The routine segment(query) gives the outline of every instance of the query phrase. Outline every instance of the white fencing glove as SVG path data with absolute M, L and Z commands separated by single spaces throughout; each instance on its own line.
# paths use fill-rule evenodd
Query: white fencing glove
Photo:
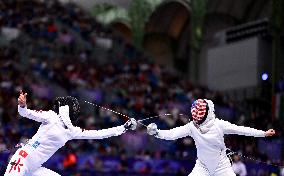
M 124 125 L 124 128 L 127 130 L 132 129 L 130 130 L 135 130 L 137 126 L 137 123 L 135 119 L 134 118 L 130 118 Z
M 150 135 L 154 135 L 154 136 L 158 135 L 158 129 L 156 124 L 154 123 L 152 123 L 148 125 L 147 128 L 147 133 Z

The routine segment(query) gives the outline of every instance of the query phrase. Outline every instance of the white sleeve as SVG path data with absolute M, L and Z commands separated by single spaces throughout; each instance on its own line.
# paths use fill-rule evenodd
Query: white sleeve
M 124 125 L 120 125 L 122 126 L 119 126 L 111 128 L 99 130 L 82 130 L 74 136 L 74 139 L 102 139 L 114 136 L 118 136 L 124 133 L 127 130 L 124 127 Z
M 248 136 L 261 137 L 265 137 L 265 131 L 259 130 L 253 128 L 241 126 L 238 126 L 227 121 L 221 120 L 219 120 L 221 128 L 223 129 L 224 134 L 235 134 Z
M 189 126 L 189 122 L 188 124 L 168 130 L 158 130 L 158 132 L 156 136 L 154 136 L 161 139 L 170 140 L 175 140 L 179 138 L 182 138 L 187 136 L 191 136 L 191 132 Z
M 18 105 L 18 111 L 21 116 L 38 122 L 48 122 L 49 114 L 51 112 L 47 111 L 38 111 L 27 109 L 27 107 L 25 107 L 23 108 Z

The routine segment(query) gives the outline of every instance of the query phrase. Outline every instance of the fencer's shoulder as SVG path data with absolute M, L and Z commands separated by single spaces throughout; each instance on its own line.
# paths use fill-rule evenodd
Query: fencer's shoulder
M 57 113 L 52 110 L 48 110 L 47 113 L 49 113 L 53 115 L 59 115 Z
M 49 117 L 54 117 L 59 116 L 57 113 L 51 110 L 47 111 L 46 112 Z
M 81 136 L 84 131 L 85 131 L 87 130 L 80 128 L 82 127 L 74 126 L 70 129 L 71 133 L 73 139 L 77 137 L 77 136 Z
M 216 118 L 215 119 L 215 123 L 218 123 L 222 121 L 222 119 Z
M 186 124 L 189 128 L 195 127 L 193 121 L 190 121 L 190 122 Z
M 229 122 L 222 119 L 216 118 L 215 121 L 215 123 L 224 123 Z
M 55 112 L 51 110 L 46 111 L 46 112 L 45 116 L 46 115 L 48 120 L 50 121 L 48 122 L 55 122 L 60 120 L 59 115 Z
M 221 127 L 227 127 L 232 125 L 230 122 L 225 120 L 216 118 L 215 120 L 215 124 L 216 124 Z

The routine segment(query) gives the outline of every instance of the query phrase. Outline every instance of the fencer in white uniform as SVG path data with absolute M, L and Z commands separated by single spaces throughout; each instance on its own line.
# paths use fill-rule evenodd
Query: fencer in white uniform
M 224 141 L 224 134 L 235 134 L 249 136 L 260 137 L 271 136 L 275 134 L 275 130 L 271 129 L 267 131 L 258 130 L 251 128 L 242 126 L 238 126 L 227 121 L 215 118 L 214 105 L 211 100 L 203 99 L 197 99 L 193 104 L 191 108 L 191 112 L 193 121 L 191 121 L 185 125 L 168 130 L 159 130 L 156 124 L 153 123 L 148 125 L 147 130 L 148 134 L 153 135 L 158 138 L 168 140 L 173 140 L 189 136 L 194 139 L 197 150 L 197 158 L 196 163 L 192 171 L 188 176 L 236 176 L 232 169 L 229 159 L 226 154 L 226 147 Z
M 18 109 L 19 114 L 22 116 L 41 123 L 41 124 L 37 132 L 29 141 L 16 151 L 16 153 L 12 156 L 5 172 L 4 176 L 58 176 L 60 175 L 46 168 L 42 167 L 42 164 L 46 162 L 58 149 L 65 145 L 66 142 L 73 139 L 102 139 L 123 134 L 127 129 L 136 129 L 137 124 L 135 119 L 131 119 L 123 125 L 111 128 L 100 130 L 84 130 L 73 125 L 74 121 L 77 119 L 80 107 L 77 99 L 73 97 L 58 97 L 55 101 L 53 110 L 45 111 L 35 111 L 26 108 L 26 94 L 21 93 L 18 99 L 19 104 Z

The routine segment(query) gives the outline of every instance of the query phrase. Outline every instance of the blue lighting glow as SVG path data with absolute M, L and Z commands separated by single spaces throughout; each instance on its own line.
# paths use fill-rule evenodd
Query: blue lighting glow
M 261 76 L 263 81 L 266 81 L 268 78 L 269 77 L 267 73 L 263 73 L 262 76 Z

